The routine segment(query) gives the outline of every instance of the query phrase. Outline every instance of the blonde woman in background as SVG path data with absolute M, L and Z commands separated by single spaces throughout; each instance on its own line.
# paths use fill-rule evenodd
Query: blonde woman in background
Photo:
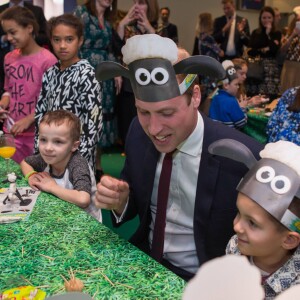
M 205 13 L 201 13 L 200 12 L 198 21 L 196 25 L 196 34 L 194 46 L 193 55 L 207 55 L 212 57 L 218 60 L 219 62 L 220 58 L 224 56 L 224 52 L 217 43 L 212 35 L 213 29 L 213 19 L 211 14 L 206 12 Z
M 224 56 L 224 52 L 217 43 L 212 35 L 213 29 L 213 19 L 210 13 L 205 12 L 200 14 L 196 26 L 196 35 L 194 45 L 193 55 L 206 55 L 214 58 L 220 62 L 220 58 Z M 213 85 L 214 81 L 208 77 L 204 76 L 199 76 L 201 84 L 201 92 L 203 101 L 202 102 L 202 107 L 206 99 L 214 90 L 216 86 Z
M 281 92 L 283 93 L 288 89 L 300 85 L 300 78 L 298 74 L 300 65 L 300 21 L 300 6 L 296 6 L 293 11 L 295 15 L 293 19 L 290 23 L 288 29 L 287 34 L 284 39 L 281 49 L 280 48 L 281 55 L 285 55 L 284 63 L 281 74 Z

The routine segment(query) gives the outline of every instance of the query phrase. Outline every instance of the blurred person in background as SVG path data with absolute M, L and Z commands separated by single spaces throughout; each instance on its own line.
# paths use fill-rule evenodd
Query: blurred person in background
M 300 80 L 299 71 L 300 63 L 299 65 L 300 59 L 300 6 L 298 6 L 293 9 L 294 17 L 290 23 L 288 27 L 287 33 L 284 38 L 282 46 L 280 50 L 281 55 L 284 55 L 284 59 L 283 66 L 281 74 L 281 92 L 283 93 L 288 89 L 300 85 Z
M 275 142 L 279 140 L 286 140 L 294 143 L 300 146 L 300 85 L 289 89 L 282 95 L 270 118 L 266 127 L 266 131 L 268 138 L 268 142 Z
M 219 45 L 215 40 L 216 39 L 212 36 L 213 28 L 213 21 L 212 14 L 207 12 L 199 13 L 199 17 L 197 21 L 196 28 L 196 35 L 194 43 L 194 47 L 192 55 L 206 55 L 214 58 L 219 61 L 224 56 L 224 52 Z M 207 99 L 215 89 L 214 81 L 215 80 L 207 76 L 199 76 L 201 86 L 202 102 L 201 100 L 200 110 L 207 114 L 207 106 L 209 105 L 210 99 Z
M 176 25 L 169 22 L 170 13 L 170 9 L 168 7 L 164 7 L 160 9 L 160 22 L 158 23 L 157 34 L 158 34 L 163 37 L 167 37 L 171 39 L 177 44 L 178 44 L 178 32 L 177 27 Z
M 248 55 L 251 57 L 260 59 L 264 72 L 263 81 L 257 85 L 257 82 L 247 82 L 247 94 L 252 96 L 260 94 L 266 95 L 268 97 L 272 100 L 278 97 L 280 90 L 280 70 L 277 61 L 277 55 L 281 46 L 281 32 L 276 29 L 275 24 L 275 14 L 273 8 L 268 6 L 266 6 L 261 9 L 259 16 L 259 27 L 252 32 L 250 37 Z
M 157 0 L 133 0 L 133 6 L 129 10 L 125 17 L 119 22 L 117 31 L 124 44 L 128 38 L 132 37 L 132 36 L 152 33 L 156 33 L 157 25 L 158 27 L 159 9 Z M 121 92 L 117 100 L 117 110 L 119 134 L 121 144 L 124 145 L 129 126 L 132 120 L 137 114 L 135 104 L 135 99 L 129 79 L 123 77 L 122 87 Z
M 225 54 L 222 60 L 228 59 L 232 59 L 236 57 L 240 57 L 243 55 L 244 47 L 248 44 L 250 33 L 249 25 L 247 19 L 240 16 L 236 14 L 235 1 L 231 0 L 222 0 L 221 3 L 224 11 L 224 15 L 216 18 L 214 22 L 214 26 L 213 35 L 215 39 L 220 45 Z
M 48 49 L 50 48 L 50 42 L 47 35 L 47 22 L 45 18 L 44 13 L 42 8 L 31 4 L 26 1 L 18 0 L 10 0 L 9 3 L 0 6 L 0 14 L 5 10 L 10 7 L 17 6 L 25 7 L 29 9 L 33 14 L 36 19 L 39 26 L 39 31 L 35 39 L 38 45 L 44 47 Z M 4 31 L 0 23 L 0 65 L 3 66 L 4 61 L 4 57 L 9 51 L 13 50 L 13 48 L 7 39 L 7 36 Z M 0 96 L 2 95 L 4 86 L 4 69 L 2 66 L 0 69 Z
M 80 57 L 88 60 L 91 65 L 95 68 L 102 61 L 117 61 L 120 46 L 120 40 L 117 35 L 114 26 L 117 16 L 117 0 L 88 0 L 84 5 L 78 6 L 75 10 L 74 14 L 81 19 L 84 25 L 84 40 L 79 53 Z M 120 92 L 122 80 L 121 76 L 114 79 L 107 80 L 102 82 L 102 90 L 103 94 L 102 101 L 103 125 L 102 129 L 103 133 L 97 147 L 96 164 L 96 179 L 99 180 L 103 174 L 101 163 L 101 155 L 102 149 L 114 145 L 117 139 L 117 130 L 115 106 L 116 106 L 116 95 Z

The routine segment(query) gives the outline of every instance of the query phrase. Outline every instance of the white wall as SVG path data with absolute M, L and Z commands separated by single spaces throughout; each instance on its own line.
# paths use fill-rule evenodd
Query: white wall
M 170 21 L 177 25 L 179 33 L 179 39 L 180 45 L 190 51 L 192 51 L 195 33 L 195 27 L 198 16 L 201 12 L 210 12 L 213 16 L 213 18 L 217 17 L 223 14 L 221 3 L 221 0 L 158 0 L 159 5 L 160 7 L 167 6 L 171 9 L 171 14 Z M 278 7 L 281 12 L 290 12 L 294 6 L 300 5 L 300 0 L 291 0 L 287 1 L 283 0 L 266 0 L 266 5 L 274 6 Z M 250 31 L 258 27 L 258 12 L 252 11 L 237 11 L 238 14 L 247 18 L 250 24 Z M 132 6 L 133 2 L 132 0 L 118 0 L 118 9 L 127 10 Z

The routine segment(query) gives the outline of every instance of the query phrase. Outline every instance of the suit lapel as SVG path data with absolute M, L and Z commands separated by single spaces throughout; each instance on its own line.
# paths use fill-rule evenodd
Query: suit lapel
M 209 217 L 212 204 L 214 199 L 213 198 L 215 187 L 216 187 L 219 169 L 219 163 L 212 155 L 208 153 L 208 147 L 211 143 L 217 139 L 215 132 L 209 124 L 207 124 L 207 118 L 203 115 L 202 115 L 204 123 L 204 132 L 202 152 L 201 156 L 201 160 L 199 170 L 197 187 L 195 203 L 194 220 L 194 234 L 196 242 L 198 255 L 200 264 L 208 259 L 206 257 L 202 257 L 199 255 L 205 253 L 205 249 L 198 249 L 203 247 L 206 236 L 206 228 L 209 222 Z
M 143 174 L 142 183 L 144 187 L 143 192 L 144 193 L 143 197 L 145 206 L 150 208 L 151 197 L 154 183 L 156 167 L 159 156 L 159 153 L 153 145 L 153 144 L 149 139 L 148 145 L 145 152 L 144 160 L 142 164 L 144 170 Z

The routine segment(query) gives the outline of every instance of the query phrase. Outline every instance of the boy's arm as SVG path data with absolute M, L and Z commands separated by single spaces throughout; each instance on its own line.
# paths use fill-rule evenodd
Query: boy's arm
M 89 193 L 82 191 L 72 190 L 64 188 L 58 185 L 55 181 L 50 175 L 50 174 L 46 172 L 43 172 L 35 174 L 35 179 L 36 177 L 37 181 L 35 185 L 39 190 L 50 193 L 63 200 L 74 204 L 82 208 L 85 208 L 89 206 L 91 200 L 90 197 Z
M 38 174 L 31 165 L 29 165 L 24 159 L 20 164 L 21 170 L 24 176 L 28 181 L 29 186 L 33 189 L 35 190 L 39 190 L 40 189 L 36 186 L 37 180 L 36 175 Z
M 24 160 L 22 160 L 20 164 L 21 170 L 24 176 L 30 172 L 34 171 L 34 168 L 30 165 Z

